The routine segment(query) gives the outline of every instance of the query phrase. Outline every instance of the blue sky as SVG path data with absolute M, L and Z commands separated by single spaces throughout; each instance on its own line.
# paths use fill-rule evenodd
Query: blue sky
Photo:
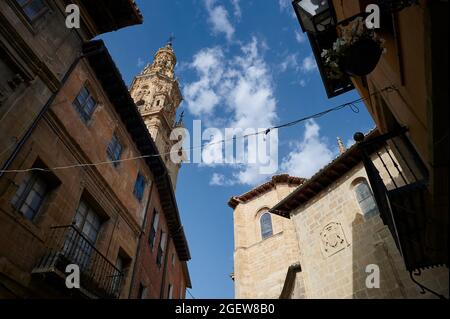
M 144 17 L 144 24 L 132 27 L 102 36 L 128 85 L 133 78 L 152 58 L 157 49 L 163 46 L 172 33 L 175 37 L 174 46 L 178 61 L 176 72 L 185 99 L 178 110 L 185 110 L 184 124 L 191 132 L 193 120 L 202 120 L 202 128 L 251 127 L 258 129 L 291 121 L 358 98 L 355 91 L 328 100 L 313 58 L 309 43 L 303 35 L 288 0 L 137 0 Z M 253 167 L 244 165 L 211 165 L 190 163 L 182 165 L 177 186 L 177 199 L 192 255 L 189 265 L 193 286 L 191 293 L 197 298 L 234 298 L 233 282 L 228 275 L 233 272 L 233 234 L 232 211 L 226 204 L 231 196 L 242 194 L 268 178 Z M 336 136 L 341 137 L 346 144 L 356 131 L 368 132 L 374 125 L 364 106 L 361 105 L 358 115 L 347 109 L 331 113 L 319 119 L 278 131 L 278 173 L 285 172 L 303 177 L 309 177 L 338 154 Z

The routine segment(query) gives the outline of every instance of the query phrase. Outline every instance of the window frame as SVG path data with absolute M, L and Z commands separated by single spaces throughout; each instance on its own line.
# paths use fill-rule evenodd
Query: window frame
M 26 20 L 31 26 L 48 12 L 50 11 L 50 9 L 49 5 L 46 0 L 25 0 L 25 3 L 23 4 L 20 3 L 19 0 L 9 0 L 12 1 L 14 5 L 20 12 L 20 13 Z M 40 1 L 43 5 L 42 9 L 33 16 L 31 16 L 27 13 L 25 9 L 30 6 L 30 4 L 34 1 Z
M 264 240 L 269 238 L 273 236 L 274 232 L 273 233 L 273 228 L 272 215 L 267 211 L 263 211 L 259 219 L 261 239 Z M 266 222 L 270 223 L 267 227 L 271 226 L 270 227 L 270 231 L 264 231 L 264 222 Z M 267 215 L 269 219 L 266 221 L 262 219 L 266 217 Z
M 153 250 L 155 243 L 156 239 L 156 235 L 158 231 L 159 223 L 159 212 L 154 209 L 154 211 L 152 219 L 151 227 L 148 240 L 149 244 L 150 244 L 151 250 Z
M 174 299 L 173 296 L 174 288 L 173 284 L 169 283 L 168 288 L 167 299 L 169 300 Z
M 89 240 L 91 244 L 95 247 L 99 237 L 103 224 L 103 220 L 101 216 L 93 206 L 85 198 L 81 198 L 76 209 L 76 211 L 73 222 L 75 227 L 79 230 L 81 234 Z M 92 240 L 88 234 L 84 232 L 84 228 L 87 222 L 89 223 L 89 226 L 94 226 L 91 221 L 88 220 L 88 215 L 93 216 L 98 220 L 98 229 L 93 228 L 96 232 L 95 241 Z M 80 211 L 81 204 L 84 204 L 86 207 L 86 211 L 83 217 Z M 76 221 L 77 215 L 82 217 L 81 225 L 76 225 L 79 223 Z
M 50 183 L 42 176 L 35 172 L 30 172 L 23 178 L 16 192 L 11 200 L 12 206 L 26 219 L 32 221 L 36 219 L 40 212 L 48 195 L 52 188 Z M 40 195 L 40 199 L 38 201 L 37 207 L 30 206 L 34 201 L 35 196 L 30 200 L 29 199 L 32 192 L 36 195 Z M 43 185 L 42 194 L 41 194 L 35 190 L 35 186 L 41 181 Z M 22 211 L 26 205 L 28 208 L 27 212 Z M 30 209 L 33 211 L 32 215 L 28 216 Z M 28 203 L 29 200 L 31 203 Z
M 133 194 L 138 201 L 141 202 L 144 196 L 146 186 L 147 182 L 145 176 L 145 175 L 140 172 L 138 172 L 138 174 L 136 178 L 134 187 L 133 192 Z M 140 191 L 138 188 L 140 184 L 142 187 L 142 189 Z M 141 183 L 137 183 L 140 181 L 141 181 Z
M 120 164 L 120 160 L 122 156 L 124 150 L 124 146 L 116 133 L 114 133 L 109 143 L 108 144 L 106 151 L 108 159 L 112 161 L 113 166 L 118 167 Z
M 156 259 L 156 263 L 159 269 L 160 268 L 161 268 L 165 258 L 165 254 L 168 238 L 166 231 L 165 233 L 161 228 L 160 232 L 160 236 L 157 254 Z
M 90 123 L 97 107 L 98 106 L 98 102 L 89 85 L 85 83 L 80 89 L 74 99 L 72 105 L 78 113 L 82 121 L 86 124 Z M 93 105 L 87 112 L 86 110 L 87 102 L 92 100 Z M 83 91 L 86 91 L 87 93 L 86 97 L 81 96 Z M 80 96 L 83 101 L 80 101 Z
M 378 207 L 375 200 L 373 193 L 368 183 L 365 179 L 359 179 L 354 183 L 353 188 L 354 195 L 359 207 L 360 211 L 363 216 L 368 217 L 375 215 L 379 213 Z M 360 198 L 359 187 L 363 187 L 362 186 L 366 187 L 368 195 L 362 199 Z M 366 211 L 365 208 L 366 207 L 361 204 L 364 202 L 368 200 L 371 199 L 373 206 L 370 210 Z

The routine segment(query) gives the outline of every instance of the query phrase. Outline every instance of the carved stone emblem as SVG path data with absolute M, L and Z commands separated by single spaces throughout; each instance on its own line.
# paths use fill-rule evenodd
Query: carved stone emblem
M 320 234 L 321 242 L 321 248 L 323 253 L 327 258 L 333 255 L 347 247 L 348 243 L 342 228 L 341 224 L 337 222 L 331 222 L 325 226 Z

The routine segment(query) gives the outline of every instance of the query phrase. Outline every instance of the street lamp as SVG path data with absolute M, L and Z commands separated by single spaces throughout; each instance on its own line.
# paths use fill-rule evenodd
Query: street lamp
M 336 25 L 336 19 L 334 13 L 334 11 L 330 5 L 329 0 L 293 0 L 292 4 L 303 31 L 304 32 L 318 33 L 326 30 L 330 27 Z

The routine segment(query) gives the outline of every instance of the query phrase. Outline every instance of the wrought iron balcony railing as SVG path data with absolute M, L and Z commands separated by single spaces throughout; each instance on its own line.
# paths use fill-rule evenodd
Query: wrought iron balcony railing
M 438 296 L 443 297 L 422 285 L 415 280 L 413 275 L 420 275 L 422 270 L 433 267 L 447 265 L 448 257 L 448 250 L 442 249 L 443 245 L 436 234 L 440 231 L 441 226 L 430 204 L 430 194 L 428 188 L 428 172 L 411 143 L 405 134 L 407 130 L 403 128 L 390 133 L 385 134 L 370 140 L 365 141 L 362 133 L 355 134 L 355 139 L 358 143 L 371 187 L 383 221 L 388 227 L 404 260 L 406 268 L 410 273 L 411 279 L 422 288 L 423 292 L 428 291 Z M 370 154 L 374 154 L 381 164 L 381 168 L 376 167 Z
M 80 270 L 80 285 L 83 290 L 98 298 L 118 298 L 123 277 L 123 273 L 118 269 L 101 253 L 96 248 L 86 236 L 73 225 L 69 226 L 55 226 L 50 229 L 50 235 L 46 247 L 46 251 L 34 269 L 32 273 L 47 273 L 51 272 L 55 273 L 64 274 L 66 269 L 67 265 L 72 264 L 77 265 Z

